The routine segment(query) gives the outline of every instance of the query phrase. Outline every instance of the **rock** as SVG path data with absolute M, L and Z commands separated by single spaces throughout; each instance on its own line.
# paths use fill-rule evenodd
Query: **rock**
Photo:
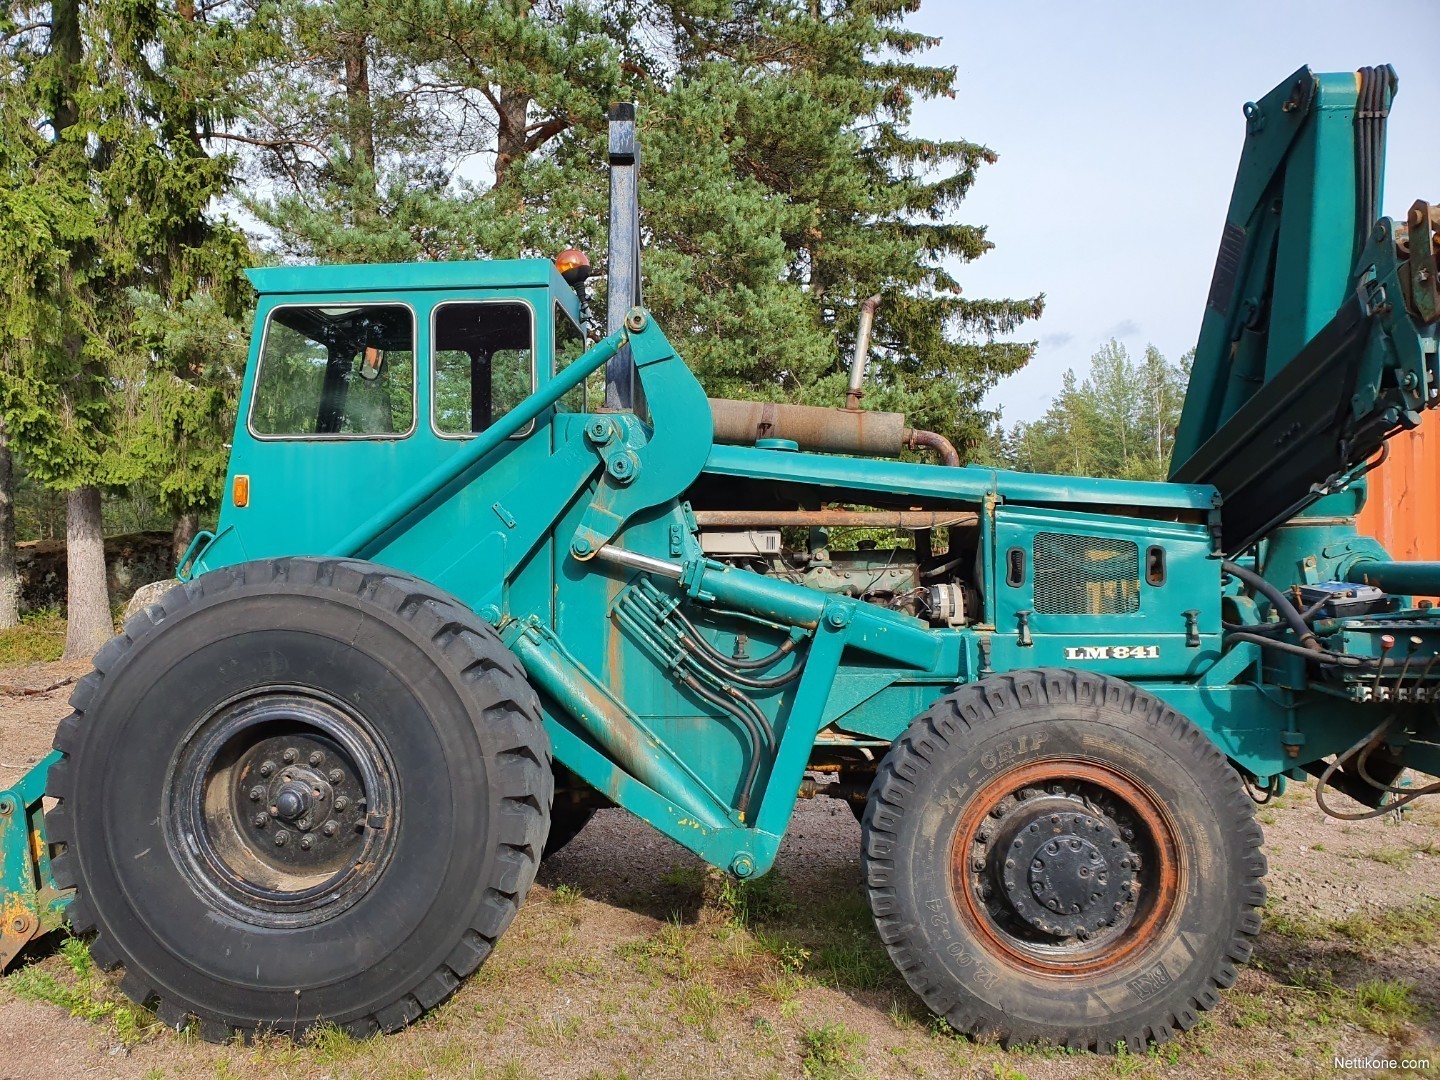
M 127 621 L 147 607 L 157 602 L 170 590 L 181 583 L 175 579 L 169 579 L 144 585 L 137 589 L 128 602 L 123 612 L 122 621 Z

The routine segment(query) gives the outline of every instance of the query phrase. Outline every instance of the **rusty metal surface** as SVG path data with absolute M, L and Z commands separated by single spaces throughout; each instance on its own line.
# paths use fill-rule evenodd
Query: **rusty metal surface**
M 1155 941 L 1176 913 L 1185 882 L 1176 828 L 1154 794 L 1123 773 L 1096 762 L 1073 759 L 1052 759 L 1005 771 L 992 779 L 971 797 L 957 825 L 951 845 L 951 894 L 957 913 L 996 960 L 1016 969 L 1054 975 L 1078 976 L 1114 968 Z M 1029 947 L 999 927 L 988 909 L 972 861 L 982 827 L 993 821 L 991 811 L 1011 794 L 1029 789 L 1043 791 L 1056 782 L 1083 781 L 1101 789 L 1135 815 L 1139 828 L 1149 835 L 1143 877 L 1135 894 L 1132 913 L 1116 933 L 1102 934 L 1076 948 L 1044 950 Z
M 832 453 L 898 457 L 905 446 L 905 417 L 897 413 L 833 409 L 809 406 L 710 398 L 709 402 L 714 419 L 716 443 L 752 446 L 758 439 L 786 439 L 797 443 L 801 449 Z
M 1417 429 L 1396 436 L 1389 441 L 1389 459 L 1367 476 L 1368 490 L 1366 504 L 1358 516 L 1357 527 L 1361 533 L 1374 536 L 1394 559 L 1440 561 L 1440 485 L 1436 481 L 1440 473 L 1440 430 L 1428 416 Z
M 934 451 L 942 464 L 947 467 L 959 467 L 961 463 L 958 453 L 950 441 L 938 433 L 922 429 L 908 429 L 905 434 L 905 442 L 910 449 L 925 448 Z
M 829 509 L 816 511 L 800 510 L 698 510 L 693 513 L 700 527 L 730 527 L 734 528 L 812 526 L 910 529 L 917 530 L 951 526 L 972 526 L 978 524 L 978 514 L 970 512 L 948 511 L 864 511 Z
M 870 344 L 875 313 L 882 298 L 878 294 L 865 299 L 860 306 L 860 311 L 856 345 L 852 358 L 845 406 L 847 410 L 858 410 L 863 393 L 863 382 L 866 369 L 866 360 Z

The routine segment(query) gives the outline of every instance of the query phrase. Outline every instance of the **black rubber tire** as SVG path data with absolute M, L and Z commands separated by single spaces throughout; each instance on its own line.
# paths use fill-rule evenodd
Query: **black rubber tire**
M 863 873 L 876 926 L 890 956 L 915 992 L 956 1030 L 978 1037 L 1113 1052 L 1122 1042 L 1133 1053 L 1191 1027 L 1237 977 L 1236 965 L 1248 961 L 1265 899 L 1263 836 L 1240 778 L 1215 746 L 1194 724 L 1153 696 L 1119 679 L 1066 669 L 1038 669 L 990 677 L 945 696 L 912 723 L 883 761 L 869 796 L 863 824 Z M 1148 789 L 1172 817 L 1184 872 L 1170 916 L 1109 969 L 1077 975 L 1027 969 L 959 914 L 951 846 L 963 819 L 978 812 L 986 791 L 1004 790 L 1006 776 L 1052 759 L 1086 760 L 1121 769 Z
M 446 997 L 485 959 L 514 917 L 535 875 L 548 830 L 553 787 L 549 747 L 536 697 L 519 664 L 490 627 L 457 600 L 410 576 L 362 561 L 292 557 L 249 563 L 208 573 L 171 592 L 132 619 L 95 657 L 94 671 L 78 683 L 53 745 L 65 755 L 49 772 L 48 793 L 60 802 L 46 817 L 50 841 L 66 846 L 51 864 L 58 885 L 77 889 L 69 911 L 74 931 L 94 934 L 91 953 L 102 968 L 125 967 L 121 988 L 173 1028 L 198 1019 L 200 1035 L 213 1042 L 268 1029 L 298 1035 L 323 1019 L 357 1036 L 400 1029 Z M 299 929 L 258 928 L 216 906 L 183 872 L 160 824 L 167 778 L 188 731 L 218 703 L 277 684 L 327 693 L 362 715 L 391 759 L 399 793 L 392 853 L 352 905 Z

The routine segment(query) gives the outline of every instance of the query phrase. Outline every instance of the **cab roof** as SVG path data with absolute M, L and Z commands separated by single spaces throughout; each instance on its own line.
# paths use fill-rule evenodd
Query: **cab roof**
M 246 274 L 254 288 L 262 294 L 369 292 L 493 288 L 547 287 L 573 296 L 573 292 L 549 259 L 531 259 L 468 261 L 437 261 L 395 264 L 281 266 L 247 269 Z

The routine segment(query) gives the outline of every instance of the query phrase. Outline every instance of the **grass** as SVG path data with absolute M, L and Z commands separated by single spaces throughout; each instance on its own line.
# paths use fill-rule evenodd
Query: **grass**
M 1293 914 L 1280 911 L 1273 902 L 1267 904 L 1264 928 L 1277 935 L 1297 940 L 1328 940 L 1338 937 L 1365 948 L 1392 948 L 1429 945 L 1440 940 L 1440 898 L 1426 897 L 1412 905 L 1378 912 L 1357 912 L 1340 919 L 1327 919 L 1305 914 Z
M 22 615 L 20 627 L 0 631 L 0 666 L 14 666 L 59 660 L 63 651 L 67 623 L 57 609 L 46 609 Z
M 96 972 L 86 943 L 79 938 L 68 938 L 61 944 L 60 951 L 69 968 L 64 978 L 35 966 L 25 967 L 4 978 L 4 985 L 22 999 L 48 1003 L 66 1010 L 73 1016 L 95 1023 L 109 1024 L 122 1045 L 133 1046 L 162 1029 L 153 1013 L 124 999 L 110 983 Z
M 837 1022 L 809 1028 L 801 1033 L 800 1038 L 804 1074 L 812 1080 L 838 1080 L 859 1075 L 858 1055 L 867 1042 L 866 1038 Z
M 1386 848 L 1381 848 L 1368 851 L 1364 853 L 1365 857 L 1375 862 L 1397 868 L 1402 868 L 1410 865 L 1414 857 L 1414 849 Z

